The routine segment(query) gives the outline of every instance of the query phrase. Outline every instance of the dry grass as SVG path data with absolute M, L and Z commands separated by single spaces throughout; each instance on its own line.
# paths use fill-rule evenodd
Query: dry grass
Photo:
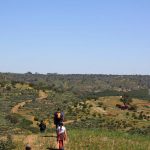
M 13 140 L 16 146 L 15 150 L 22 150 L 24 149 L 26 144 L 30 144 L 32 149 L 33 150 L 45 150 L 49 148 L 56 148 L 57 144 L 56 141 L 56 137 L 54 133 L 50 134 L 40 134 L 24 135 L 17 135 L 12 138 L 15 140 Z

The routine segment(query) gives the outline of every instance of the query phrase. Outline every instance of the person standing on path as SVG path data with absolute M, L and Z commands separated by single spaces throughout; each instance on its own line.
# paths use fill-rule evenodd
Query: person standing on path
M 59 145 L 59 150 L 64 150 L 64 140 L 65 142 L 67 138 L 67 134 L 66 129 L 63 124 L 62 121 L 57 129 L 57 141 Z
M 46 127 L 46 125 L 42 119 L 39 125 L 40 131 L 41 133 L 45 133 Z
M 61 112 L 59 108 L 58 108 L 56 112 L 54 114 L 54 123 L 56 126 L 56 131 L 57 129 L 60 124 L 60 123 L 64 121 L 64 114 Z

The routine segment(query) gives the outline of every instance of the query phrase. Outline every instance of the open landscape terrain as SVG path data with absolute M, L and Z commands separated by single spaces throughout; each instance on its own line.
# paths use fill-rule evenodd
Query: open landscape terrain
M 0 142 L 0 150 L 23 150 L 28 142 L 34 150 L 58 149 L 57 148 L 55 129 L 53 122 L 53 115 L 59 106 L 65 115 L 65 124 L 68 134 L 68 138 L 65 144 L 65 148 L 68 150 L 90 150 L 101 149 L 106 150 L 110 149 L 119 150 L 150 150 L 150 95 L 149 91 L 150 87 L 150 76 L 139 76 L 99 75 L 70 75 L 48 74 L 46 75 L 29 73 L 23 74 L 0 73 L 0 135 L 1 133 Z M 47 132 L 43 135 L 39 133 L 38 123 L 42 120 L 44 120 L 47 126 Z
M 0 150 L 150 150 L 150 46 L 150 16 L 150 0 L 112 0 L 103 1 L 101 0 L 43 0 L 0 0 Z

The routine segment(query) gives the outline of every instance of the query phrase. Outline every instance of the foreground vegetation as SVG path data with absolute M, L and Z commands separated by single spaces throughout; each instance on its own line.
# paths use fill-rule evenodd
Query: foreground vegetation
M 81 130 L 70 130 L 69 133 L 69 141 L 67 147 L 68 149 L 73 150 L 79 150 L 77 149 L 84 150 L 94 150 L 98 149 L 103 150 L 141 150 L 150 150 L 150 145 L 149 140 L 150 142 L 150 137 L 141 136 L 137 135 L 131 135 L 119 132 L 108 131 L 99 129 L 83 129 Z
M 131 135 L 126 133 L 110 131 L 106 130 L 96 129 L 92 128 L 94 129 L 81 129 L 83 130 L 74 129 L 68 130 L 68 139 L 66 143 L 65 141 L 65 146 L 67 150 L 94 150 L 98 149 L 105 150 L 131 150 L 150 150 L 150 145 L 149 140 L 150 142 L 150 137 L 148 136 L 143 136 L 135 135 L 137 134 Z M 47 136 L 43 136 L 39 134 L 35 135 L 35 134 L 30 135 L 32 136 L 32 140 L 35 139 L 34 144 L 34 148 L 42 150 L 49 149 L 55 149 L 56 147 L 55 148 L 56 143 L 53 142 L 56 141 L 55 136 L 51 136 L 55 134 L 55 132 L 53 129 L 45 134 Z M 15 150 L 22 150 L 24 146 L 24 145 L 18 138 L 15 143 L 16 147 Z

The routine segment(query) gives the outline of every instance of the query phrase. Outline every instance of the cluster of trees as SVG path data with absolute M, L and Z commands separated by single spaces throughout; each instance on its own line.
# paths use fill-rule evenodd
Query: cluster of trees
M 50 73 L 46 75 L 42 74 L 35 73 L 35 74 L 34 74 L 30 72 L 24 74 L 4 73 L 0 73 L 0 90 L 4 90 L 9 91 L 18 83 L 22 84 L 27 83 L 31 87 L 35 89 L 36 90 L 51 90 L 57 92 L 55 93 L 60 93 L 71 92 L 77 97 L 80 99 L 97 99 L 98 97 L 105 96 L 122 96 L 124 92 L 131 97 L 139 98 L 144 99 L 150 99 L 150 92 L 149 94 L 148 90 L 150 87 L 150 76 L 132 75 L 127 76 L 117 75 L 96 75 L 92 74 L 87 75 L 73 74 L 72 75 L 50 74 Z
M 129 91 L 141 89 L 149 89 L 150 87 L 150 76 L 138 75 L 100 75 L 88 74 L 90 75 L 84 74 L 86 75 L 74 74 L 67 75 L 59 74 L 52 74 L 48 73 L 47 75 L 37 73 L 33 74 L 29 72 L 24 74 L 4 73 L 0 73 L 0 83 L 2 86 L 2 82 L 12 82 L 12 84 L 16 82 L 24 82 L 29 83 L 37 88 L 40 87 L 44 89 L 54 89 L 60 91 L 70 90 L 74 90 L 78 89 L 80 91 L 94 92 L 98 92 L 108 90 L 125 91 Z

